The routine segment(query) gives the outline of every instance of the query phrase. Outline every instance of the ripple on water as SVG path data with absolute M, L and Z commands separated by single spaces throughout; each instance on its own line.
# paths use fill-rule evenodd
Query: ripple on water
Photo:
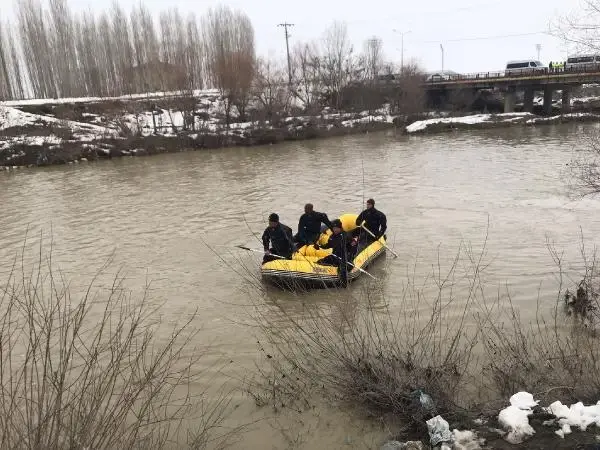
M 477 256 L 487 236 L 484 277 L 490 299 L 507 290 L 523 311 L 522 317 L 532 317 L 538 300 L 549 308 L 556 299 L 555 269 L 545 241 L 551 239 L 570 261 L 578 261 L 580 228 L 592 244 L 600 233 L 600 222 L 596 219 L 600 201 L 592 198 L 575 201 L 568 199 L 564 170 L 571 157 L 569 142 L 574 142 L 573 126 L 480 131 L 447 135 L 410 137 L 382 133 L 264 147 L 224 149 L 101 162 L 77 167 L 61 167 L 0 174 L 0 230 L 0 276 L 5 276 L 29 226 L 29 237 L 53 231 L 55 258 L 65 272 L 82 279 L 92 276 L 112 254 L 116 268 L 123 267 L 128 285 L 138 288 L 153 278 L 152 297 L 165 303 L 164 314 L 173 320 L 201 307 L 200 323 L 207 326 L 206 337 L 242 355 L 254 350 L 254 341 L 235 323 L 248 318 L 244 305 L 250 304 L 248 276 L 257 276 L 260 256 L 228 248 L 237 243 L 261 247 L 258 240 L 270 212 L 278 212 L 284 222 L 295 229 L 304 203 L 310 202 L 333 217 L 342 212 L 360 212 L 365 198 L 374 197 L 388 218 L 392 240 L 400 258 L 388 260 L 372 269 L 387 272 L 384 293 L 391 306 L 401 310 L 400 294 L 412 270 L 419 285 L 441 258 L 442 270 L 448 270 L 457 252 L 470 246 Z M 284 302 L 302 315 L 301 298 L 270 290 L 254 294 L 260 302 Z M 303 300 L 326 304 L 331 299 L 315 292 Z M 464 303 L 466 290 L 457 288 L 457 312 Z M 462 259 L 460 270 L 468 266 Z

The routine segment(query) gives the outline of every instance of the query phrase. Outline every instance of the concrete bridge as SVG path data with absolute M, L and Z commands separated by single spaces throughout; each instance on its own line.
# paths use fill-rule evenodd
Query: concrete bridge
M 505 72 L 494 72 L 467 74 L 446 75 L 447 79 L 440 81 L 428 81 L 423 84 L 424 89 L 432 94 L 436 93 L 441 94 L 456 90 L 473 90 L 492 89 L 504 91 L 504 112 L 514 112 L 517 91 L 524 91 L 524 111 L 533 112 L 533 103 L 535 91 L 543 91 L 543 109 L 546 114 L 552 114 L 552 101 L 553 91 L 562 90 L 562 112 L 570 112 L 571 88 L 591 83 L 600 83 L 600 64 L 593 64 L 574 68 L 557 70 L 543 69 L 530 69 L 523 73 L 505 75 Z

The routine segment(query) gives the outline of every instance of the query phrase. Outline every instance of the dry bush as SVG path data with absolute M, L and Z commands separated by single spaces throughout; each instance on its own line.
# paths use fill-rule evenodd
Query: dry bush
M 522 390 L 528 391 L 547 404 L 553 400 L 596 402 L 600 392 L 600 343 L 594 327 L 598 326 L 598 277 L 595 260 L 582 249 L 584 273 L 570 283 L 579 294 L 589 300 L 587 306 L 569 304 L 574 314 L 568 315 L 562 258 L 553 247 L 549 248 L 558 268 L 559 288 L 556 303 L 549 316 L 542 311 L 540 298 L 534 321 L 525 322 L 509 296 L 507 301 L 499 296 L 488 302 L 483 274 L 488 266 L 483 262 L 486 244 L 476 256 L 469 247 L 463 247 L 444 276 L 439 261 L 432 275 L 421 285 L 410 276 L 402 292 L 393 298 L 393 309 L 386 304 L 383 293 L 372 283 L 362 289 L 325 291 L 323 303 L 316 304 L 299 296 L 290 302 L 280 301 L 270 305 L 256 304 L 253 319 L 261 331 L 258 342 L 263 364 L 259 366 L 255 379 L 248 383 L 247 389 L 259 405 L 270 405 L 276 409 L 286 407 L 300 411 L 310 407 L 315 395 L 341 402 L 378 418 L 397 420 L 406 427 L 401 433 L 417 430 L 425 433 L 424 422 L 431 415 L 440 414 L 452 424 L 483 413 L 495 416 L 511 395 Z M 420 405 L 418 390 L 430 394 L 436 409 L 429 410 Z
M 163 339 L 159 338 L 159 306 L 151 303 L 146 295 L 135 301 L 122 285 L 122 278 L 117 276 L 112 285 L 105 289 L 96 284 L 100 272 L 80 296 L 72 296 L 70 286 L 54 268 L 51 252 L 45 255 L 40 242 L 39 259 L 31 265 L 25 262 L 25 251 L 0 290 L 0 408 L 0 447 L 4 449 L 56 449 L 71 448 L 118 449 L 178 447 L 203 448 L 224 442 L 231 432 L 218 429 L 228 405 L 228 396 L 223 392 L 210 400 L 200 381 L 204 371 L 197 368 L 202 352 L 190 346 L 197 333 L 191 326 L 195 313 L 173 328 Z
M 550 251 L 559 270 L 558 274 L 560 287 L 555 306 L 547 319 L 537 303 L 536 320 L 532 323 L 523 323 L 516 308 L 510 300 L 508 305 L 491 304 L 486 320 L 480 322 L 488 361 L 486 369 L 500 394 L 506 397 L 522 389 L 533 393 L 542 400 L 552 401 L 558 397 L 564 401 L 579 401 L 596 403 L 600 394 L 600 343 L 596 330 L 598 323 L 598 279 L 595 251 L 590 259 L 582 246 L 584 269 L 581 281 L 572 283 L 579 292 L 580 305 L 575 304 L 574 314 L 568 314 L 573 308 L 568 290 L 564 290 L 564 261 L 555 248 L 549 245 Z
M 433 298 L 422 288 L 410 281 L 401 294 L 393 299 L 395 310 L 390 309 L 380 289 L 369 280 L 364 288 L 356 290 L 334 289 L 324 292 L 326 303 L 316 305 L 299 300 L 290 313 L 290 306 L 282 303 L 269 308 L 257 303 L 254 318 L 262 332 L 259 345 L 269 368 L 260 368 L 258 378 L 263 382 L 261 390 L 256 380 L 248 388 L 259 405 L 269 404 L 276 408 L 284 406 L 300 410 L 310 405 L 310 398 L 316 393 L 358 408 L 375 417 L 392 416 L 410 427 L 424 426 L 424 420 L 432 414 L 441 414 L 451 420 L 460 418 L 468 405 L 464 404 L 462 396 L 473 361 L 472 351 L 477 341 L 477 332 L 467 326 L 469 311 L 476 299 L 481 262 L 471 258 L 476 264 L 468 269 L 473 279 L 460 299 L 453 290 L 465 277 L 457 272 L 459 265 L 457 256 L 445 276 L 439 267 L 434 276 L 436 293 Z M 435 410 L 427 410 L 419 403 L 418 389 L 434 398 Z
M 582 197 L 596 194 L 600 192 L 600 132 L 595 129 L 591 130 L 586 130 L 580 137 L 580 144 L 578 147 L 582 149 L 570 162 L 564 174 L 569 186 L 571 195 L 575 197 Z

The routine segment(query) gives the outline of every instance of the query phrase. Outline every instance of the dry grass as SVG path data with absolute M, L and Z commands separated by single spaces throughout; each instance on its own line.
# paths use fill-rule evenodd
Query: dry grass
M 259 405 L 271 405 L 276 409 L 287 407 L 301 410 L 310 406 L 310 400 L 316 393 L 359 409 L 374 417 L 393 417 L 402 421 L 407 427 L 424 426 L 424 420 L 432 415 L 441 414 L 450 419 L 462 419 L 470 406 L 461 399 L 473 365 L 473 350 L 479 334 L 468 325 L 468 315 L 476 298 L 478 286 L 474 283 L 468 284 L 466 297 L 457 296 L 454 291 L 464 280 L 464 276 L 458 273 L 459 261 L 458 256 L 445 274 L 439 265 L 436 269 L 435 284 L 437 293 L 432 300 L 424 288 L 416 286 L 413 280 L 407 284 L 399 298 L 394 298 L 394 311 L 388 304 L 380 287 L 369 281 L 355 290 L 331 289 L 325 293 L 328 302 L 321 304 L 302 303 L 289 312 L 289 305 L 279 304 L 269 308 L 256 304 L 254 319 L 263 333 L 258 343 L 267 365 L 260 367 L 258 379 L 248 385 L 248 389 Z M 434 397 L 435 408 L 429 411 L 420 404 L 418 389 Z M 466 248 L 465 252 L 476 265 L 470 268 L 477 272 L 481 266 Z
M 589 256 L 582 244 L 581 251 L 584 271 L 576 280 L 569 280 L 565 275 L 563 256 L 550 244 L 549 250 L 558 269 L 559 289 L 555 304 L 549 316 L 540 312 L 540 300 L 537 305 L 536 322 L 524 323 L 519 316 L 519 312 L 510 300 L 504 316 L 500 312 L 498 303 L 490 309 L 487 320 L 480 322 L 488 361 L 487 369 L 500 394 L 506 397 L 519 390 L 525 390 L 534 393 L 544 401 L 552 401 L 558 398 L 564 401 L 580 401 L 597 403 L 600 392 L 600 343 L 597 332 L 598 320 L 598 277 L 595 248 Z M 579 291 L 575 297 L 571 295 L 572 290 Z
M 486 269 L 485 245 L 477 254 L 464 245 L 445 273 L 439 260 L 430 277 L 418 286 L 412 274 L 400 294 L 386 302 L 382 287 L 372 284 L 357 288 L 333 290 L 323 293 L 327 300 L 321 303 L 305 302 L 300 295 L 293 309 L 283 301 L 267 307 L 263 302 L 255 302 L 253 321 L 260 326 L 259 349 L 264 358 L 256 376 L 246 387 L 259 405 L 271 405 L 275 410 L 285 407 L 301 410 L 310 407 L 315 395 L 349 406 L 389 424 L 399 419 L 402 425 L 400 434 L 414 436 L 415 429 L 426 434 L 424 421 L 432 415 L 440 414 L 452 424 L 473 427 L 466 419 L 485 414 L 496 416 L 512 394 L 522 390 L 531 392 L 544 403 L 556 400 L 596 402 L 600 394 L 600 344 L 595 330 L 597 305 L 574 311 L 570 316 L 565 301 L 566 288 L 585 287 L 588 298 L 596 302 L 598 281 L 595 260 L 582 249 L 584 272 L 569 280 L 563 268 L 565 264 L 558 252 L 549 244 L 550 255 L 556 263 L 559 288 L 555 299 L 539 299 L 534 321 L 523 321 L 509 294 L 505 298 L 499 294 L 489 301 L 483 275 Z M 429 410 L 420 404 L 417 389 L 433 397 L 435 409 Z
M 231 431 L 219 428 L 230 402 L 225 392 L 212 397 L 202 383 L 204 369 L 199 369 L 203 351 L 191 346 L 197 332 L 191 327 L 195 314 L 191 315 L 165 335 L 162 331 L 157 306 L 149 302 L 147 294 L 138 300 L 132 299 L 118 275 L 109 289 L 102 289 L 94 279 L 81 296 L 72 296 L 70 286 L 53 266 L 51 254 L 43 254 L 41 245 L 37 263 L 30 266 L 23 256 L 15 262 L 10 276 L 0 287 L 0 449 L 49 449 L 82 448 L 105 449 L 202 448 L 209 446 L 219 448 L 231 435 Z

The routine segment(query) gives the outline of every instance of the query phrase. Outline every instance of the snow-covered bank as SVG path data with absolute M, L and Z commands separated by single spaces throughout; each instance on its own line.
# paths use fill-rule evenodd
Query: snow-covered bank
M 506 113 L 504 114 L 478 114 L 456 117 L 435 118 L 431 119 L 417 121 L 405 127 L 405 131 L 410 134 L 416 133 L 448 131 L 454 130 L 459 128 L 463 129 L 474 128 L 489 128 L 516 125 L 532 125 L 550 123 L 572 122 L 579 121 L 600 121 L 600 114 L 586 113 L 574 113 L 564 114 L 548 117 L 542 117 L 529 113 Z
M 126 103 L 105 101 L 95 104 L 91 98 L 74 106 L 66 102 L 50 106 L 42 101 L 19 102 L 19 107 L 0 103 L 0 166 L 22 166 L 56 164 L 75 162 L 82 159 L 91 160 L 100 158 L 162 153 L 187 149 L 214 148 L 226 146 L 271 144 L 287 140 L 299 140 L 384 129 L 394 127 L 395 116 L 391 115 L 388 107 L 358 113 L 332 112 L 326 109 L 317 115 L 280 118 L 272 122 L 266 120 L 240 121 L 234 109 L 231 122 L 228 127 L 225 120 L 225 104 L 216 91 L 201 91 L 193 100 L 177 98 L 159 104 L 143 101 Z
M 379 450 L 442 448 L 457 450 L 474 450 L 484 448 L 507 448 L 501 442 L 506 442 L 517 448 L 574 448 L 573 443 L 581 444 L 585 442 L 597 445 L 600 441 L 599 431 L 600 423 L 600 400 L 596 405 L 585 406 L 581 401 L 568 407 L 557 400 L 546 407 L 541 406 L 531 393 L 522 391 L 515 394 L 509 400 L 510 405 L 501 410 L 494 416 L 472 420 L 470 427 L 466 421 L 462 423 L 464 429 L 451 428 L 449 423 L 440 415 L 426 421 L 429 436 L 419 441 L 402 442 L 395 440 L 386 442 Z M 574 435 L 571 442 L 566 441 L 569 435 Z
M 216 89 L 208 89 L 206 90 L 196 90 L 192 92 L 173 91 L 171 92 L 153 92 L 141 94 L 134 94 L 111 97 L 80 97 L 74 98 L 70 97 L 64 98 L 51 98 L 33 99 L 15 100 L 0 102 L 0 105 L 16 107 L 39 105 L 55 105 L 66 104 L 89 103 L 116 101 L 159 100 L 160 99 L 184 97 L 193 95 L 194 97 L 213 96 L 218 96 L 220 92 Z

